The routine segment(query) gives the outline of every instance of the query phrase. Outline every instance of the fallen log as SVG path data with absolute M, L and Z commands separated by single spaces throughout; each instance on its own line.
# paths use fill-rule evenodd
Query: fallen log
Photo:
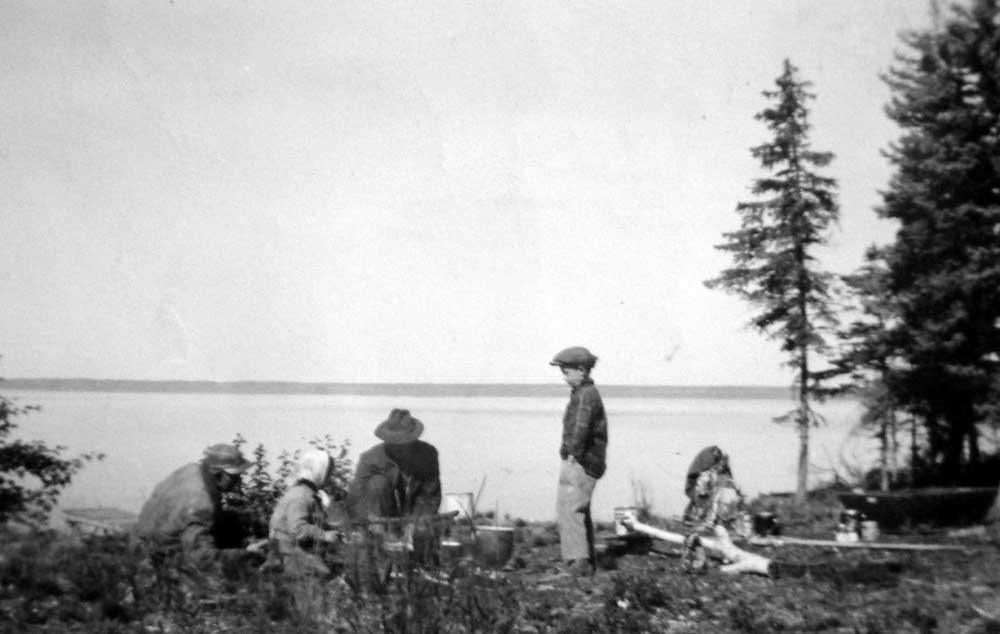
M 895 542 L 842 542 L 831 540 L 826 540 L 790 537 L 769 537 L 753 536 L 748 540 L 751 544 L 761 546 L 771 546 L 796 545 L 841 548 L 895 550 L 920 551 L 964 551 L 969 550 L 964 546 L 958 545 L 926 544 Z
M 111 535 L 128 533 L 137 520 L 137 514 L 114 508 L 80 508 L 78 509 L 63 509 L 60 514 L 63 521 L 68 528 L 87 535 Z
M 726 529 L 720 525 L 714 528 L 715 537 L 699 537 L 700 543 L 708 555 L 725 563 L 719 570 L 725 573 L 736 573 L 745 572 L 770 576 L 774 573 L 771 560 L 765 557 L 739 549 L 732 542 Z M 678 545 L 684 545 L 686 538 L 683 534 L 672 532 L 645 524 L 631 517 L 625 517 L 620 520 L 623 525 L 630 530 L 648 535 L 654 538 Z
M 987 535 L 987 529 L 986 525 L 979 525 L 975 526 L 949 530 L 946 534 L 947 537 L 952 538 L 985 538 Z

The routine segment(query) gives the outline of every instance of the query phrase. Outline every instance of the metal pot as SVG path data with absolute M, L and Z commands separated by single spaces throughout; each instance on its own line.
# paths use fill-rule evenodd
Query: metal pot
M 765 536 L 778 535 L 780 531 L 776 516 L 770 512 L 759 512 L 753 515 L 753 533 L 759 536 Z

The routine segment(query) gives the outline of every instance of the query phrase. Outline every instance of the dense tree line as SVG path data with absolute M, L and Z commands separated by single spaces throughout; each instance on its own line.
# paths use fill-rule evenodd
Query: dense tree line
M 846 334 L 850 344 L 842 360 L 847 368 L 870 370 L 864 385 L 881 385 L 884 396 L 870 412 L 883 425 L 900 412 L 921 427 L 923 452 L 914 458 L 923 470 L 923 477 L 935 483 L 959 483 L 982 458 L 981 432 L 985 425 L 995 425 L 1000 353 L 1000 100 L 1000 17 L 996 0 L 975 0 L 969 7 L 954 6 L 928 30 L 903 34 L 904 50 L 884 78 L 893 93 L 885 112 L 903 132 L 885 153 L 894 171 L 877 213 L 899 223 L 894 243 L 870 250 L 866 265 L 849 279 L 867 313 Z
M 884 112 L 902 130 L 898 139 L 883 153 L 894 170 L 876 213 L 898 224 L 894 242 L 870 247 L 859 270 L 836 281 L 819 270 L 810 254 L 837 216 L 834 182 L 814 172 L 830 163 L 831 154 L 809 151 L 805 103 L 813 97 L 787 60 L 776 91 L 763 93 L 776 103 L 756 116 L 773 132 L 773 140 L 751 150 L 767 174 L 752 185 L 757 200 L 736 205 L 742 226 L 717 247 L 733 254 L 733 265 L 706 284 L 737 293 L 760 310 L 751 324 L 780 342 L 794 369 L 799 406 L 791 415 L 801 437 L 797 499 L 803 499 L 808 457 L 808 428 L 814 421 L 809 402 L 844 389 L 860 393 L 865 410 L 863 420 L 881 440 L 881 486 L 886 489 L 899 474 L 900 432 L 910 432 L 910 484 L 994 484 L 998 475 L 980 468 L 984 461 L 983 430 L 997 430 L 1000 417 L 1000 11 L 997 0 L 974 0 L 967 6 L 951 6 L 945 17 L 936 13 L 931 28 L 901 34 L 902 49 L 883 78 L 892 93 Z M 832 306 L 835 285 L 849 300 L 836 311 L 844 325 L 838 326 Z M 826 337 L 835 327 L 837 346 Z M 829 381 L 839 376 L 840 388 Z

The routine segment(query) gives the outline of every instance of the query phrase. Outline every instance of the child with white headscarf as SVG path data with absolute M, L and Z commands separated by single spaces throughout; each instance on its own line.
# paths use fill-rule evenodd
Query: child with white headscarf
M 323 490 L 329 483 L 334 462 L 327 452 L 319 450 L 310 450 L 301 457 L 295 481 L 278 502 L 270 519 L 269 534 L 272 555 L 277 558 L 285 572 L 292 574 L 310 574 L 326 576 L 332 572 L 319 555 L 321 545 L 339 542 L 340 535 L 335 531 L 325 529 L 325 509 L 324 498 L 329 499 Z

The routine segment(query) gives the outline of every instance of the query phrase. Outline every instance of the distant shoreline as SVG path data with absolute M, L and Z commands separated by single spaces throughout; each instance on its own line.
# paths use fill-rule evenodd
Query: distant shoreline
M 15 390 L 97 392 L 258 394 L 321 395 L 464 397 L 536 397 L 565 396 L 567 387 L 559 384 L 515 384 L 409 383 L 342 383 L 259 381 L 234 381 L 228 382 L 169 380 L 126 380 L 70 378 L 66 379 L 46 378 L 11 378 L 0 381 L 0 392 Z M 793 394 L 790 388 L 775 386 L 699 386 L 613 385 L 598 383 L 604 397 L 636 398 L 791 399 Z

